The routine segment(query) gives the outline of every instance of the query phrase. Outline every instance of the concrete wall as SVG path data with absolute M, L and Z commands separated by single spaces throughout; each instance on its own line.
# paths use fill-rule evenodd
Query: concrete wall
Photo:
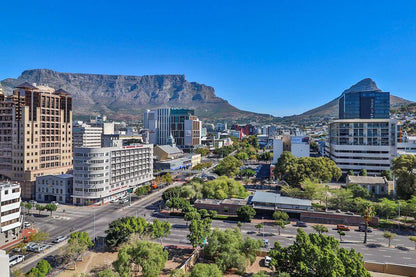
M 364 266 L 367 270 L 375 272 L 391 274 L 403 276 L 409 276 L 413 277 L 416 276 L 416 268 L 403 265 L 390 264 L 386 264 L 372 263 L 366 262 L 365 261 Z

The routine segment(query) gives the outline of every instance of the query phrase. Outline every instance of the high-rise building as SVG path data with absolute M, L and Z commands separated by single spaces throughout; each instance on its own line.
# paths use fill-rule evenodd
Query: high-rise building
M 339 119 L 389 119 L 390 100 L 390 96 L 389 92 L 382 92 L 371 79 L 364 79 L 349 89 L 344 91 L 339 100 Z
M 150 143 L 161 145 L 172 144 L 172 138 L 174 139 L 174 143 L 181 149 L 191 149 L 201 144 L 201 122 L 194 114 L 194 110 L 186 109 L 178 109 L 162 108 L 164 109 L 150 110 L 144 111 L 144 128 L 148 130 Z
M 140 186 L 149 182 L 153 179 L 153 145 L 149 144 L 145 145 L 137 145 L 97 148 L 74 148 L 73 195 L 73 203 L 79 205 L 86 205 L 100 202 L 105 203 L 124 194 L 128 190 Z
M 21 221 L 21 209 L 20 205 L 21 199 L 21 189 L 19 184 L 0 182 L 0 219 L 1 223 L 0 228 L 0 247 L 12 243 L 20 237 Z
M 32 85 L 28 83 L 23 83 L 15 88 L 11 96 L 0 95 L 0 174 L 4 178 L 19 182 L 22 187 L 22 198 L 29 199 L 35 199 L 35 182 L 37 176 L 53 174 L 63 174 L 72 168 L 72 97 L 62 89 L 56 91 L 49 87 Z
M 80 123 L 82 124 L 75 124 L 73 127 L 73 147 L 101 147 L 101 137 L 103 130 L 101 127 L 92 127 L 92 126 L 85 123 Z

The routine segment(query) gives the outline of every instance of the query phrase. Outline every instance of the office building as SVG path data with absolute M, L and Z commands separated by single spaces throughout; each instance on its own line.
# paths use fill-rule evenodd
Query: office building
M 144 129 L 148 130 L 149 136 L 149 143 L 161 145 L 176 145 L 180 148 L 188 151 L 201 144 L 201 122 L 194 114 L 194 110 L 184 109 L 178 109 L 162 108 L 164 109 L 150 110 L 144 111 Z
M 79 205 L 87 205 L 97 203 L 105 203 L 126 193 L 127 190 L 132 189 L 150 182 L 153 178 L 153 145 L 137 145 L 113 147 L 95 148 L 74 148 L 74 167 L 73 174 L 74 178 L 73 185 L 74 190 L 73 195 L 73 203 Z
M 310 145 L 308 136 L 291 136 L 286 134 L 276 137 L 278 138 L 273 139 L 273 163 L 277 163 L 279 158 L 284 151 L 290 151 L 294 156 L 299 158 L 304 157 L 310 157 Z
M 389 92 L 382 92 L 371 79 L 365 79 L 343 92 L 339 100 L 339 119 L 389 119 L 390 100 L 390 96 Z
M 72 169 L 72 97 L 62 89 L 56 91 L 50 87 L 33 85 L 26 82 L 16 87 L 11 96 L 0 95 L 0 175 L 13 181 L 18 181 L 22 186 L 21 197 L 27 199 L 35 199 L 35 182 L 37 176 L 52 174 L 63 174 Z
M 59 175 L 50 175 L 40 176 L 36 178 L 36 201 L 41 202 L 50 202 L 55 201 L 62 204 L 72 204 L 73 184 L 73 174 L 61 174 Z
M 355 175 L 359 173 L 361 169 L 366 169 L 369 175 L 380 175 L 382 171 L 391 169 L 392 161 L 397 155 L 397 123 L 395 120 L 385 119 L 348 119 L 344 120 L 337 120 L 330 123 L 326 146 L 326 155 L 333 160 L 345 175 L 350 170 L 354 171 Z
M 85 123 L 80 123 L 82 124 L 74 124 L 73 129 L 73 147 L 101 147 L 101 137 L 103 129 L 100 127 L 92 127 L 92 126 Z
M 21 188 L 19 184 L 2 182 L 0 184 L 0 219 L 1 223 L 0 228 L 0 247 L 10 244 L 20 238 L 20 233 L 22 220 L 21 219 L 21 209 L 20 205 L 21 201 Z

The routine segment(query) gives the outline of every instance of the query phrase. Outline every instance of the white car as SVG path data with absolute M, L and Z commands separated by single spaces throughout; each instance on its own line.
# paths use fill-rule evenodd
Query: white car
M 15 255 L 10 257 L 9 258 L 9 265 L 12 266 L 13 266 L 23 261 L 24 260 L 24 256 L 22 255 Z
M 268 267 L 270 266 L 271 258 L 272 257 L 266 256 L 264 262 L 265 266 Z
M 59 206 L 59 203 L 57 201 L 53 201 L 50 203 L 56 205 L 54 206 Z
M 28 228 L 32 225 L 31 224 L 30 222 L 23 222 L 23 228 Z
M 54 243 L 59 243 L 63 241 L 68 237 L 65 236 L 58 236 L 58 238 L 57 236 L 53 242 Z

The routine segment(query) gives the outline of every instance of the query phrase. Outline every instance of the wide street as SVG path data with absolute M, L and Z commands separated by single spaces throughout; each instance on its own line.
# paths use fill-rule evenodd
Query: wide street
M 72 231 L 87 231 L 92 238 L 95 230 L 95 236 L 105 236 L 105 231 L 111 221 L 124 216 L 139 216 L 151 221 L 155 218 L 162 220 L 168 220 L 172 226 L 171 234 L 162 240 L 164 244 L 189 245 L 187 238 L 188 230 L 185 220 L 179 217 L 172 217 L 164 218 L 158 211 L 162 193 L 164 189 L 160 190 L 133 202 L 131 206 L 121 206 L 117 204 L 110 204 L 100 207 L 88 207 L 60 206 L 51 218 L 45 211 L 43 217 L 38 216 L 29 218 L 36 228 L 49 233 L 51 242 L 56 236 L 64 235 L 68 236 Z M 416 266 L 416 253 L 413 243 L 405 235 L 397 235 L 392 241 L 392 246 L 387 248 L 388 241 L 383 236 L 383 231 L 375 230 L 368 234 L 368 244 L 364 246 L 363 241 L 364 233 L 355 231 L 356 226 L 343 237 L 342 247 L 353 248 L 364 255 L 364 260 L 370 262 L 399 264 Z M 262 220 L 257 218 L 251 223 L 244 223 L 241 229 L 244 236 L 249 236 L 260 239 L 264 238 L 269 240 L 269 246 L 272 247 L 275 241 L 279 241 L 283 247 L 293 243 L 298 228 L 293 226 L 293 222 L 281 231 L 281 235 L 278 235 L 277 228 L 270 223 L 266 223 L 264 229 L 260 234 L 254 226 Z M 24 271 L 28 271 L 44 256 L 60 254 L 56 247 L 36 255 L 36 259 L 26 261 L 20 265 Z M 235 222 L 214 219 L 212 227 L 222 229 L 237 227 Z M 328 225 L 328 234 L 340 239 L 333 225 Z M 314 231 L 310 225 L 303 229 L 308 233 Z M 171 186 L 176 186 L 181 183 L 176 182 Z

